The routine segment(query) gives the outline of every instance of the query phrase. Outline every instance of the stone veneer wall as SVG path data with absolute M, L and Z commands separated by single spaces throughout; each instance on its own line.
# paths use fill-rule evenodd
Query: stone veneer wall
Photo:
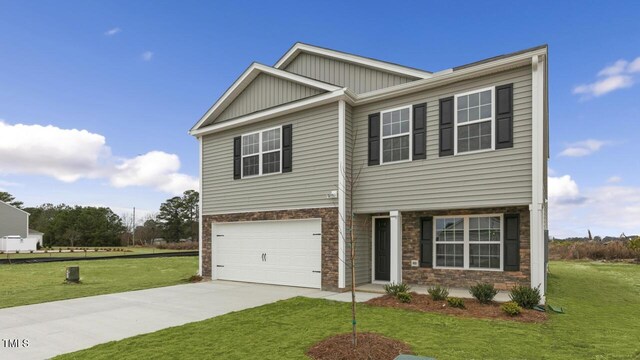
M 509 289 L 516 284 L 530 286 L 530 231 L 529 210 L 527 206 L 522 207 L 492 208 L 440 211 L 408 212 L 402 212 L 403 226 L 402 232 L 403 236 L 402 242 L 403 254 L 402 264 L 403 270 L 403 281 L 411 284 L 428 285 L 438 284 L 449 287 L 468 287 L 479 282 L 485 282 L 492 283 L 498 289 L 504 290 Z M 520 213 L 520 271 L 492 271 L 439 269 L 416 267 L 411 267 L 411 260 L 420 260 L 420 217 L 433 216 L 488 214 L 515 214 Z
M 530 225 L 528 205 L 518 207 L 507 207 L 455 210 L 425 211 L 402 212 L 402 274 L 403 282 L 419 285 L 434 285 L 438 284 L 449 287 L 468 287 L 479 282 L 490 282 L 497 288 L 503 290 L 509 289 L 516 284 L 530 286 L 530 236 L 529 229 Z M 516 214 L 520 214 L 520 271 L 506 272 L 494 271 L 472 270 L 437 269 L 411 266 L 411 260 L 420 260 L 420 218 L 431 216 L 446 216 L 484 214 Z M 370 216 L 380 215 L 381 217 L 389 213 L 378 213 Z M 372 236 L 368 234 L 370 242 Z
M 322 219 L 322 237 L 321 241 L 322 253 L 322 290 L 338 290 L 338 212 L 337 208 L 315 208 L 309 209 L 270 211 L 213 215 L 203 215 L 203 224 L 202 265 L 203 277 L 211 278 L 212 250 L 211 243 L 212 227 L 217 222 L 257 221 L 272 220 L 305 219 L 316 218 Z

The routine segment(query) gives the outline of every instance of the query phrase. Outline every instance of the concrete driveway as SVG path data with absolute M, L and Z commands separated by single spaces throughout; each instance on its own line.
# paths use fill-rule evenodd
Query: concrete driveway
M 46 359 L 54 356 L 87 348 L 99 344 L 201 320 L 232 312 L 250 308 L 297 296 L 304 296 L 343 301 L 347 299 L 347 294 L 338 294 L 314 289 L 267 285 L 214 281 L 97 296 L 3 309 L 0 309 L 0 359 Z M 372 294 L 359 294 L 360 302 L 376 296 Z M 24 346 L 23 340 L 28 341 L 28 346 Z

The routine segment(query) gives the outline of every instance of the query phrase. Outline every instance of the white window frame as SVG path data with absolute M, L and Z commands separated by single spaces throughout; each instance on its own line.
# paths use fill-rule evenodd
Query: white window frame
M 380 112 L 380 125 L 379 123 L 380 131 L 380 152 L 379 156 L 381 165 L 390 164 L 394 164 L 408 162 L 412 162 L 412 137 L 413 115 L 413 105 L 405 105 L 403 106 L 384 110 Z M 408 133 L 404 133 L 400 134 L 384 136 L 383 133 L 383 114 L 400 110 L 409 108 L 409 129 Z M 405 160 L 389 161 L 385 162 L 383 157 L 384 149 L 384 140 L 391 138 L 400 137 L 403 136 L 409 136 L 409 158 Z
M 496 110 L 495 87 L 489 87 L 485 88 L 477 89 L 454 95 L 454 156 L 472 154 L 481 153 L 495 150 L 495 119 Z M 458 124 L 458 98 L 472 94 L 484 92 L 485 91 L 491 91 L 492 106 L 491 127 L 491 149 L 483 149 L 471 151 L 458 152 L 458 130 L 459 126 L 472 125 L 470 124 L 482 123 L 488 121 L 487 118 L 480 119 L 472 121 L 468 121 L 464 123 Z
M 246 179 L 255 178 L 261 176 L 265 176 L 278 174 L 282 174 L 282 145 L 283 141 L 282 136 L 282 126 L 276 126 L 278 127 L 273 127 L 247 133 L 241 135 L 241 142 L 240 146 L 241 150 L 241 179 Z M 280 134 L 280 145 L 279 150 L 263 151 L 263 146 L 262 141 L 264 132 L 266 132 L 277 129 L 278 129 Z M 263 154 L 273 153 L 274 152 L 279 152 L 279 158 L 280 164 L 279 171 L 266 174 L 263 174 Z M 245 136 L 253 135 L 258 133 L 259 137 L 258 144 L 259 149 L 258 153 L 254 153 L 249 155 L 244 155 L 243 149 Z M 254 175 L 244 176 L 244 161 L 245 157 L 257 156 L 258 154 L 259 160 L 259 170 L 258 174 Z
M 470 214 L 468 215 L 456 215 L 434 216 L 433 235 L 433 256 L 432 261 L 434 269 L 463 270 L 480 271 L 487 271 L 502 272 L 504 268 L 504 214 Z M 487 242 L 483 241 L 473 242 L 469 242 L 469 218 L 474 217 L 500 217 L 500 269 L 488 268 L 481 268 L 469 267 L 470 259 L 469 244 L 497 244 L 497 242 Z M 437 233 L 436 222 L 437 219 L 445 219 L 447 218 L 463 218 L 464 229 L 463 258 L 463 267 L 455 267 L 439 266 L 437 265 L 436 242 L 436 237 Z M 438 244 L 447 243 L 456 243 L 454 242 L 438 242 Z

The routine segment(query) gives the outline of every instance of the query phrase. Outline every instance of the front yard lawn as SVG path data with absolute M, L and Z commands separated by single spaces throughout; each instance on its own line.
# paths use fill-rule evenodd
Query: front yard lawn
M 567 314 L 550 314 L 549 320 L 543 324 L 529 324 L 510 321 L 472 319 L 364 305 L 359 306 L 359 331 L 375 332 L 407 342 L 417 354 L 443 359 L 542 359 L 591 359 L 640 358 L 640 266 L 629 264 L 608 264 L 588 262 L 553 262 L 551 266 L 548 303 L 565 307 Z M 329 336 L 350 331 L 350 304 L 317 299 L 295 298 L 268 305 L 102 345 L 75 353 L 63 355 L 58 359 L 136 359 L 148 357 L 170 359 L 304 359 L 306 350 L 319 341 Z
M 0 265 L 0 308 L 39 303 L 58 300 L 158 287 L 185 283 L 188 278 L 197 272 L 198 257 L 175 257 L 173 258 L 122 259 L 60 262 L 28 264 Z M 80 266 L 81 284 L 64 284 L 66 267 L 75 265 Z

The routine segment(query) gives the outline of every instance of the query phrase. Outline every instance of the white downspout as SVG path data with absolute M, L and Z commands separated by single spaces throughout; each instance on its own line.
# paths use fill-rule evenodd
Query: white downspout
M 395 283 L 402 283 L 402 217 L 400 211 L 390 211 L 390 262 L 390 282 Z
M 530 206 L 530 239 L 531 261 L 531 287 L 539 287 L 542 295 L 542 302 L 545 302 L 545 279 L 544 256 L 544 227 L 543 214 L 544 208 L 543 179 L 544 173 L 543 169 L 544 163 L 544 93 L 545 69 L 544 58 L 535 55 L 532 59 L 532 203 Z
M 198 275 L 203 276 L 203 264 L 202 260 L 203 238 L 203 215 L 202 217 L 203 209 L 202 205 L 203 203 L 203 195 L 202 190 L 203 176 L 202 172 L 203 166 L 203 138 L 198 136 L 199 148 L 199 210 L 199 240 L 198 238 L 199 246 L 199 262 Z

